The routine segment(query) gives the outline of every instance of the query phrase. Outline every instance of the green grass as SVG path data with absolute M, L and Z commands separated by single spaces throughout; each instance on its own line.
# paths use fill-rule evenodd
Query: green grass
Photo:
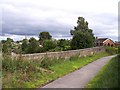
M 51 81 L 52 81 L 73 71 L 83 67 L 84 66 L 102 57 L 110 55 L 108 53 L 104 52 L 101 53 L 85 57 L 80 57 L 76 56 L 66 60 L 62 59 L 57 59 L 59 60 L 53 59 L 44 59 L 42 62 L 38 60 L 33 61 L 21 60 L 13 60 L 7 57 L 3 59 L 2 63 L 3 71 L 2 77 L 3 82 L 2 84 L 3 88 L 35 88 L 42 86 L 46 84 Z
M 118 58 L 116 57 L 112 59 L 108 64 L 104 66 L 100 72 L 94 77 L 96 78 L 94 78 L 90 81 L 86 87 L 89 88 L 118 88 L 119 84 L 118 86 L 118 78 L 119 80 L 118 75 Z

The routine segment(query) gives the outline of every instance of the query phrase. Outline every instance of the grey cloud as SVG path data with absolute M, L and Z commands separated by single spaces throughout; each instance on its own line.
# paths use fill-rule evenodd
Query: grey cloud
M 111 37 L 114 39 L 116 38 L 116 34 L 115 36 L 110 36 L 110 33 L 114 30 L 116 29 L 117 31 L 117 27 L 116 25 L 118 20 L 116 15 L 109 13 L 97 13 L 99 14 L 94 13 L 90 13 L 85 11 L 86 12 L 80 11 L 77 10 L 79 9 L 73 10 L 75 9 L 69 10 L 65 9 L 65 11 L 62 7 L 62 9 L 56 8 L 58 9 L 51 7 L 46 7 L 42 6 L 42 4 L 36 6 L 33 4 L 26 1 L 23 4 L 22 1 L 21 1 L 20 5 L 17 1 L 11 3 L 10 1 L 6 0 L 0 2 L 6 4 L 6 10 L 5 8 L 2 14 L 3 14 L 3 22 L 4 22 L 2 30 L 3 35 L 6 34 L 24 35 L 31 36 L 38 36 L 39 33 L 43 31 L 47 31 L 51 33 L 53 37 L 58 37 L 56 38 L 63 37 L 71 37 L 70 33 L 70 29 L 71 29 L 75 26 L 73 22 L 72 24 L 72 21 L 75 17 L 75 19 L 80 16 L 86 17 L 85 18 L 87 21 L 88 19 L 91 29 L 93 29 L 95 35 L 98 36 L 107 37 Z M 49 17 L 49 13 L 53 13 L 50 11 L 59 11 L 60 9 L 61 14 L 63 13 L 65 13 L 65 15 L 63 14 L 63 16 L 61 15 L 54 16 L 54 14 L 50 14 L 51 16 L 50 15 Z M 62 18 L 69 18 L 70 22 L 70 24 L 68 21 L 68 24 L 63 22 L 59 21 L 59 17 Z M 43 16 L 39 17 L 39 14 L 38 17 L 33 15 L 33 17 L 31 14 L 35 13 L 35 15 L 38 14 L 39 11 L 44 13 Z M 7 9 L 7 5 L 11 5 L 11 11 L 8 7 Z M 29 9 L 31 12 L 32 13 L 28 13 Z M 36 13 L 33 11 L 36 10 Z M 15 3 L 17 2 L 17 4 Z M 76 19 L 75 21 L 77 21 Z M 25 11 L 22 11 L 23 10 Z M 45 15 L 47 16 L 44 16 Z
M 19 16 L 17 17 L 16 15 L 12 15 L 4 13 L 3 17 L 3 21 L 5 22 L 3 25 L 3 35 L 4 33 L 9 34 L 24 35 L 37 35 L 41 32 L 43 31 L 47 31 L 56 36 L 58 35 L 56 34 L 63 35 L 69 35 L 70 27 L 70 26 L 62 24 L 61 23 L 56 21 L 56 20 L 49 19 L 49 18 L 45 20 L 33 20 L 22 18 Z

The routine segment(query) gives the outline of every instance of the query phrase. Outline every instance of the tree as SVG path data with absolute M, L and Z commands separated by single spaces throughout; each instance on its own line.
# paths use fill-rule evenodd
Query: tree
M 29 39 L 28 49 L 28 53 L 35 53 L 39 52 L 39 47 L 40 49 L 38 41 L 34 38 L 33 37 Z
M 8 43 L 4 43 L 2 48 L 2 52 L 6 54 L 10 54 L 11 52 L 11 48 L 10 48 Z
M 51 40 L 44 40 L 43 42 L 43 46 L 46 51 L 51 50 L 49 49 L 54 49 L 56 47 L 56 43 Z
M 6 41 L 7 40 L 1 40 L 1 42 L 3 45 Z
M 9 38 L 7 38 L 7 42 L 12 42 L 10 43 L 14 42 L 13 39 Z
M 92 29 L 89 29 L 88 24 L 87 20 L 86 22 L 85 19 L 82 17 L 78 17 L 77 23 L 78 25 L 73 28 L 75 29 L 70 31 L 71 35 L 73 35 L 73 37 L 71 43 L 71 48 L 74 49 L 79 49 L 93 47 L 94 45 L 95 39 L 94 35 L 92 31 Z
M 43 41 L 47 39 L 49 39 L 49 41 L 52 37 L 49 32 L 41 32 L 39 35 L 39 40 L 41 45 L 43 45 Z
M 4 41 L 3 45 L 2 52 L 6 54 L 11 54 L 12 50 L 13 43 L 13 39 L 9 38 L 8 37 L 6 41 Z
M 57 41 L 59 42 L 57 43 L 59 47 L 63 50 L 69 50 L 70 48 L 70 41 L 65 39 L 61 39 Z
M 21 48 L 24 53 L 28 53 L 28 51 L 29 43 L 27 39 L 23 39 L 22 43 Z

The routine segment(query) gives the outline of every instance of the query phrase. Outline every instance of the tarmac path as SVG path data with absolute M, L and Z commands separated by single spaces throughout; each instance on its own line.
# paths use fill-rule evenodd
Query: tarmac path
M 112 55 L 114 56 L 109 56 L 101 58 L 85 66 L 80 69 L 66 75 L 60 78 L 59 78 L 56 80 L 42 87 L 43 88 L 83 88 L 87 85 L 90 80 L 94 78 L 104 65 L 108 63 L 112 58 L 116 56 L 117 55 Z

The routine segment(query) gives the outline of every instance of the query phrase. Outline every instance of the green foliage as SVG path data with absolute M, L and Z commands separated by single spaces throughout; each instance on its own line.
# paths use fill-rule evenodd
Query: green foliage
M 19 60 L 12 59 L 10 56 L 4 56 L 3 60 L 2 61 L 2 67 L 5 71 L 13 73 L 14 72 L 26 72 L 35 71 L 36 69 L 34 65 L 27 61 L 21 59 Z
M 63 51 L 71 50 L 71 46 L 64 46 Z
M 41 77 L 39 76 L 40 77 L 36 76 L 33 76 L 38 73 L 41 74 L 42 72 L 41 68 L 40 67 L 40 61 L 31 61 L 20 59 L 16 60 L 18 59 L 14 59 L 9 56 L 5 56 L 2 60 L 2 80 L 3 78 L 2 86 L 8 88 L 14 87 L 15 88 L 22 88 L 20 87 L 24 88 L 27 87 L 26 83 L 29 82 L 36 80 L 37 77 L 37 79 Z
M 35 53 L 39 52 L 39 47 L 40 49 L 38 41 L 34 38 L 33 37 L 29 39 L 28 49 L 28 53 Z
M 13 52 L 17 54 L 21 54 L 23 52 L 20 44 L 17 44 L 13 46 Z
M 49 39 L 49 41 L 52 37 L 49 32 L 41 32 L 39 35 L 39 40 L 41 45 L 43 45 L 43 41 L 47 39 Z
M 49 68 L 50 66 L 60 63 L 64 61 L 64 59 L 60 58 L 62 59 L 58 58 L 60 59 L 55 58 L 53 59 L 48 58 L 44 58 L 41 63 L 41 67 L 46 68 L 50 69 Z
M 49 51 L 53 52 L 62 51 L 63 49 L 57 46 L 53 49 L 49 50 Z
M 76 31 L 75 36 L 74 34 L 73 38 L 71 42 L 71 45 L 72 49 L 79 49 L 88 48 L 94 46 L 94 41 L 93 37 L 91 37 L 89 33 L 85 33 L 78 31 Z
M 8 43 L 4 43 L 2 48 L 2 52 L 5 53 L 10 54 L 11 52 L 11 48 L 10 48 Z
M 54 41 L 50 40 L 44 40 L 43 42 L 43 46 L 46 51 L 50 51 L 48 50 L 53 49 L 56 47 L 56 43 Z
M 96 54 L 91 56 L 83 57 L 74 56 L 69 59 L 64 61 L 64 62 L 56 64 L 50 67 L 51 70 L 56 72 L 59 76 L 60 77 L 73 71 L 79 69 L 88 64 L 102 57 L 103 57 L 108 55 L 110 55 L 105 52 L 101 52 L 103 53 Z
M 70 61 L 79 59 L 79 55 L 75 55 L 77 56 L 73 56 L 69 58 Z
M 22 45 L 21 46 L 22 50 L 24 53 L 28 53 L 29 41 L 27 39 L 23 39 Z
M 106 47 L 106 52 L 107 52 L 112 55 L 115 54 L 119 53 L 118 52 L 118 48 L 114 47 Z
M 96 78 L 94 78 L 90 81 L 86 87 L 89 88 L 118 88 L 119 87 L 118 83 L 119 79 L 118 69 L 119 65 L 118 62 L 118 58 L 116 57 L 117 58 L 113 58 L 108 64 L 104 66 L 100 72 L 94 77 Z
M 78 17 L 78 19 L 77 24 L 78 24 L 76 28 L 75 26 L 73 31 L 72 29 L 70 32 L 72 36 L 73 34 L 73 38 L 71 42 L 71 48 L 74 49 L 80 49 L 92 47 L 94 46 L 95 38 L 93 33 L 91 29 L 88 28 L 88 22 L 86 21 L 85 20 L 83 17 Z
M 1 42 L 2 44 L 6 42 L 6 40 L 1 40 Z
M 67 60 L 59 58 L 60 59 L 49 59 L 47 58 L 42 61 L 38 59 L 33 61 L 20 59 L 21 60 L 11 59 L 10 57 L 6 57 L 1 61 L 3 61 L 2 70 L 3 70 L 2 72 L 3 74 L 2 75 L 3 83 L 2 81 L 3 88 L 35 88 L 39 87 L 43 85 L 60 77 L 75 70 L 80 68 L 89 63 L 101 57 L 108 55 L 108 54 L 104 52 L 101 53 L 96 55 L 94 55 L 90 57 L 89 56 L 85 57 L 81 57 L 81 58 L 77 56 L 78 57 L 73 57 Z
M 1 44 L 3 44 L 2 47 L 3 45 L 2 49 L 2 52 L 6 54 L 11 54 L 12 50 L 13 42 L 13 40 L 9 38 L 8 37 L 6 41 L 3 41 L 5 42 Z
M 39 53 L 45 52 L 45 48 L 43 47 L 39 47 L 37 51 Z
M 71 49 L 70 46 L 70 40 L 63 39 L 59 39 L 61 40 L 58 40 L 57 46 L 61 48 L 62 51 L 70 50 Z
M 22 46 L 21 44 L 22 53 L 40 53 L 45 51 L 45 49 L 44 48 L 39 46 L 39 42 L 34 38 L 33 37 L 28 40 L 27 39 L 23 39 Z
M 10 42 L 14 42 L 13 39 L 9 38 L 7 38 L 7 42 L 12 43 Z

